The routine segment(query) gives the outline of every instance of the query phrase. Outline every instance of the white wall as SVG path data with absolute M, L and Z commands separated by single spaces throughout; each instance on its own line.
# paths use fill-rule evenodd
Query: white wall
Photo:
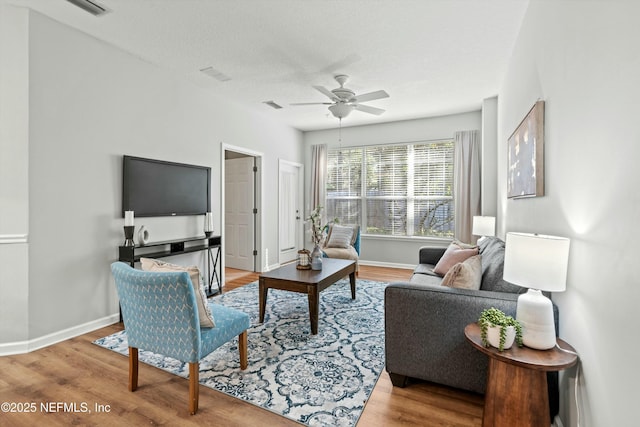
M 481 214 L 485 216 L 497 216 L 497 196 L 496 192 L 497 184 L 497 159 L 498 141 L 497 128 L 498 102 L 497 97 L 493 97 L 483 100 L 482 115 L 482 139 L 481 168 L 482 172 L 481 189 L 482 200 L 481 201 Z
M 28 139 L 29 135 L 28 106 L 28 71 L 29 67 L 28 48 L 28 14 L 25 10 L 0 6 L 0 58 L 4 64 L 11 63 L 12 67 L 0 67 L 0 337 L 6 337 L 6 342 L 21 343 L 28 339 L 28 312 L 26 308 L 28 301 L 28 190 Z M 8 322 L 4 319 L 15 319 L 15 322 Z M 0 352 L 2 348 L 0 339 Z
M 452 139 L 456 131 L 473 130 L 481 130 L 482 124 L 480 110 L 467 113 L 420 119 L 361 126 L 343 127 L 341 133 L 341 143 L 343 147 L 398 143 L 431 140 Z M 412 269 L 418 261 L 418 249 L 427 243 L 445 246 L 450 242 L 444 239 L 406 238 L 391 238 L 384 236 L 363 236 L 362 241 L 360 258 L 363 262 L 381 265 L 402 265 Z M 309 192 L 311 167 L 311 145 L 326 144 L 331 148 L 339 145 L 339 129 L 326 130 L 305 132 L 304 136 L 305 144 L 305 182 Z M 308 215 L 309 206 L 304 206 Z M 348 118 L 343 121 L 348 123 Z M 356 112 L 351 114 L 360 114 Z
M 567 290 L 552 297 L 560 308 L 560 336 L 573 345 L 580 354 L 579 400 L 581 427 L 626 426 L 636 425 L 636 408 L 640 378 L 637 367 L 637 305 L 640 298 L 637 270 L 637 245 L 640 240 L 640 229 L 637 225 L 640 214 L 640 169 L 637 162 L 640 157 L 640 84 L 640 26 L 636 23 L 640 12 L 640 3 L 627 1 L 543 1 L 533 0 L 530 4 L 499 95 L 499 140 L 502 145 L 537 99 L 546 100 L 545 129 L 545 196 L 532 199 L 506 200 L 506 150 L 498 149 L 498 195 L 500 236 L 509 231 L 537 232 L 571 237 L 571 246 Z M 572 369 L 562 379 L 562 414 L 565 426 L 576 426 L 576 410 L 570 398 Z
M 122 155 L 127 154 L 212 167 L 212 205 L 216 232 L 220 230 L 221 143 L 225 143 L 265 153 L 263 160 L 266 191 L 277 188 L 277 163 L 279 158 L 298 162 L 302 161 L 302 133 L 278 124 L 257 113 L 246 111 L 214 95 L 131 55 L 36 13 L 29 13 L 28 142 L 2 140 L 3 160 L 6 147 L 28 151 L 28 178 L 18 176 L 17 185 L 28 185 L 28 220 L 29 232 L 28 255 L 28 307 L 21 307 L 21 313 L 28 313 L 28 339 L 32 340 L 112 316 L 119 311 L 109 266 L 117 257 L 117 248 L 124 240 L 121 215 Z M 202 235 L 203 217 L 178 217 L 174 218 L 136 218 L 136 226 L 145 225 L 153 241 Z M 276 263 L 277 211 L 265 211 L 264 243 Z M 19 329 L 25 323 L 23 317 L 3 313 L 3 324 Z M 0 328 L 0 345 L 15 339 Z M 2 281 L 0 292 L 3 296 L 14 284 Z M 202 253 L 192 257 L 192 262 L 205 261 Z M 4 63 L 3 76 L 13 70 Z M 16 217 L 25 221 L 24 212 Z M 13 35 L 22 36 L 18 30 Z

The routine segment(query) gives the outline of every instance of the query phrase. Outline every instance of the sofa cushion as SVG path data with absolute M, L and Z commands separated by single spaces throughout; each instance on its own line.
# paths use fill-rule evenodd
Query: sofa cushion
M 460 263 L 455 264 L 447 273 L 443 279 L 441 284 L 445 286 L 464 289 L 471 289 L 476 290 L 480 289 L 482 274 L 482 270 L 481 255 L 475 255 Z
M 442 277 L 436 274 L 433 270 L 435 266 L 431 264 L 418 264 L 414 270 L 413 274 L 424 274 L 438 277 L 438 278 Z
M 433 271 L 440 276 L 444 276 L 449 270 L 452 267 L 456 264 L 478 254 L 478 247 L 465 244 L 453 240 L 445 252 L 436 265 Z
M 142 270 L 146 271 L 161 272 L 187 272 L 191 280 L 194 291 L 200 326 L 206 328 L 211 328 L 216 326 L 208 302 L 207 298 L 201 283 L 201 275 L 197 266 L 192 266 L 186 267 L 148 258 L 140 258 Z
M 345 259 L 352 260 L 356 261 L 356 271 L 360 270 L 358 262 L 359 258 L 358 254 L 356 250 L 352 245 L 347 248 L 323 248 L 324 257 L 330 258 Z
M 526 292 L 526 289 L 508 282 L 503 279 L 504 260 L 505 250 L 505 242 L 496 237 L 486 237 L 479 243 L 479 252 L 482 256 L 482 280 L 480 289 L 490 291 L 514 293 L 521 293 Z
M 410 284 L 424 285 L 439 286 L 443 278 L 432 273 L 430 274 L 423 274 L 417 273 L 419 274 L 413 274 L 410 280 Z
M 358 261 L 358 254 L 352 246 L 347 247 L 349 248 L 323 248 L 324 255 L 329 258 L 333 258 L 346 259 Z

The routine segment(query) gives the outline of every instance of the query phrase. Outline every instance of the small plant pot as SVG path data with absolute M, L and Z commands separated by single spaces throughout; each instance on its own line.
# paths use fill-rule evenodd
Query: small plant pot
M 500 326 L 489 326 L 487 329 L 487 340 L 491 346 L 496 348 L 500 348 Z M 512 326 L 506 326 L 506 338 L 503 349 L 506 350 L 512 347 L 515 340 L 516 334 L 516 329 Z

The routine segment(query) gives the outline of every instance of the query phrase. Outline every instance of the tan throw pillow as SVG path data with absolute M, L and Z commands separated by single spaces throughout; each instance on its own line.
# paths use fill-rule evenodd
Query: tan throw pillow
M 328 240 L 326 247 L 333 248 L 348 248 L 351 244 L 352 238 L 354 233 L 352 227 L 343 226 L 334 224 L 331 228 Z
M 481 285 L 482 272 L 481 255 L 475 255 L 460 263 L 455 264 L 447 273 L 444 277 L 441 284 L 448 287 L 467 289 L 479 290 Z
M 460 262 L 462 262 L 471 257 L 478 254 L 478 247 L 454 241 L 449 246 L 432 271 L 440 276 L 444 276 L 450 269 L 454 265 Z
M 164 272 L 187 272 L 190 277 L 194 291 L 200 324 L 201 327 L 212 328 L 215 324 L 212 313 L 209 307 L 206 295 L 201 285 L 201 277 L 200 272 L 197 266 L 192 266 L 186 267 L 164 262 L 158 260 L 146 258 L 141 258 L 140 260 L 143 271 Z

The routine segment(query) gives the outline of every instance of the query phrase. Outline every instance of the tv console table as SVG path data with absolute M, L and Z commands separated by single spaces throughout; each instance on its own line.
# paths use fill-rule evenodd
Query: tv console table
M 154 259 L 200 251 L 207 251 L 207 279 L 208 285 L 206 289 L 207 298 L 222 292 L 220 280 L 217 271 L 218 264 L 220 260 L 221 246 L 221 236 L 199 237 L 171 240 L 149 243 L 144 245 L 126 246 L 119 246 L 119 261 L 126 262 L 133 267 L 135 263 L 139 261 L 141 257 Z M 216 282 L 216 289 L 212 289 L 214 278 Z

